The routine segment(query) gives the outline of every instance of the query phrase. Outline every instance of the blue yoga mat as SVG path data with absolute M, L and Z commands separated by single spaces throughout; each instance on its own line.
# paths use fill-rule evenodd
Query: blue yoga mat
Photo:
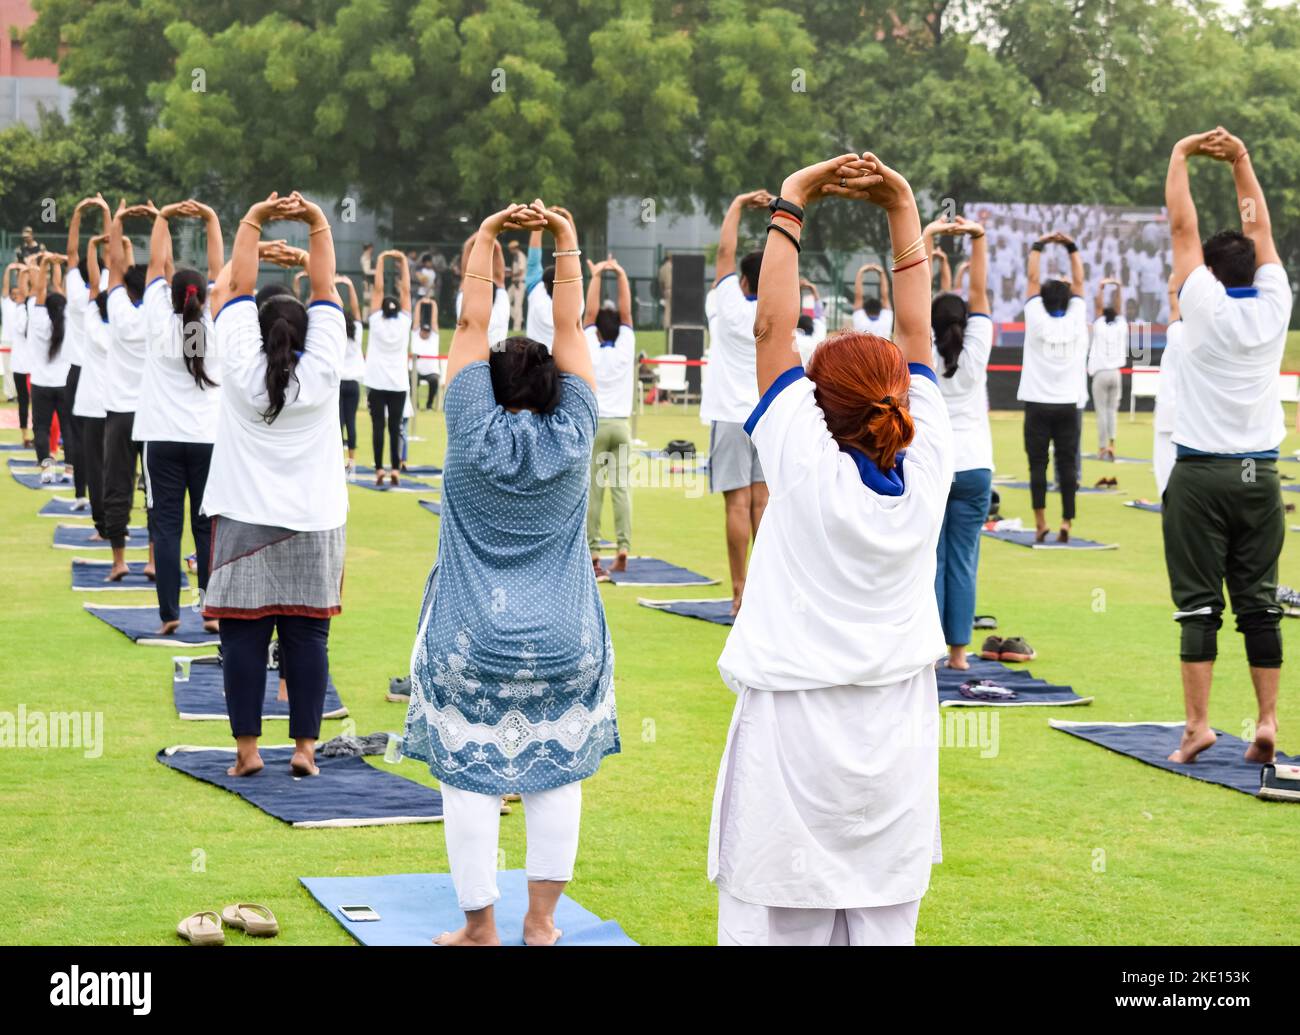
M 12 456 L 7 458 L 6 463 L 7 467 L 11 470 L 17 470 L 29 473 L 34 470 L 39 472 L 39 467 L 33 450 L 31 457 L 16 457 Z
M 155 583 L 144 575 L 145 561 L 128 561 L 129 573 L 119 581 L 110 583 L 104 581 L 112 565 L 110 560 L 90 560 L 78 558 L 71 562 L 71 588 L 76 591 L 108 591 L 149 590 L 155 589 Z M 189 589 L 189 578 L 187 573 L 182 573 L 182 589 Z
M 226 720 L 228 716 L 225 699 L 222 664 L 219 657 L 207 656 L 198 658 L 174 657 L 172 685 L 174 703 L 179 717 L 184 720 Z M 287 719 L 289 715 L 289 703 L 277 699 L 279 676 L 278 670 L 268 669 L 262 715 L 263 719 Z M 329 676 L 324 701 L 323 719 L 336 719 L 346 717 L 348 713 L 339 696 L 331 678 Z
M 437 476 L 443 473 L 442 468 L 434 465 L 411 465 L 398 473 L 403 480 L 407 475 L 418 476 Z M 355 468 L 356 475 L 368 475 L 373 478 L 376 468 L 369 466 L 359 466 Z
M 266 767 L 254 776 L 230 777 L 225 772 L 235 759 L 234 748 L 199 748 L 180 746 L 159 751 L 156 757 L 161 763 L 202 781 L 226 789 L 271 816 L 298 827 L 345 827 L 434 822 L 442 820 L 442 799 L 437 790 L 371 766 L 359 756 L 317 757 L 320 776 L 296 778 L 288 767 L 294 747 L 261 747 L 260 754 Z
M 58 497 L 46 499 L 37 516 L 59 518 L 82 518 L 89 519 L 93 516 L 89 507 L 80 510 L 74 509 L 75 500 L 69 497 Z
M 8 442 L 10 443 L 0 443 L 0 452 L 19 451 L 31 452 L 34 457 L 34 452 L 33 447 L 25 446 L 20 443 Z
M 1031 487 L 1029 481 L 1010 480 L 1006 481 L 994 481 L 992 486 L 994 490 L 1005 488 L 1027 490 Z M 1118 495 L 1122 493 L 1116 488 L 1099 488 L 1092 486 L 1081 486 L 1076 490 L 1076 494 L 1089 494 Z M 1059 487 L 1054 483 L 1050 483 L 1047 488 L 1049 492 L 1055 493 L 1059 491 Z
M 1141 500 L 1125 501 L 1124 506 L 1135 509 L 1160 514 L 1162 511 L 1162 504 L 1158 502 L 1154 502 Z
M 1110 460 L 1101 462 L 1124 464 L 1148 464 L 1152 462 L 1149 458 L 1139 458 L 1123 456 L 1118 456 Z M 1099 461 L 1100 457 L 1095 453 L 1084 454 L 1084 459 L 1089 460 Z
M 1050 531 L 1046 542 L 1036 544 L 1034 530 L 1012 530 L 994 531 L 985 529 L 981 531 L 985 536 L 1014 544 L 1039 550 L 1109 550 L 1118 549 L 1117 544 L 1105 544 L 1091 540 L 1071 536 L 1068 542 L 1063 544 L 1055 541 L 1056 531 Z
M 10 472 L 15 481 L 30 489 L 60 491 L 65 490 L 73 485 L 72 477 L 68 476 L 66 481 L 58 479 L 48 484 L 42 484 L 39 472 L 16 469 Z
M 81 550 L 98 549 L 107 550 L 111 549 L 111 543 L 106 540 L 91 540 L 96 531 L 92 525 L 67 525 L 61 524 L 55 527 L 52 545 L 56 548 Z M 129 527 L 126 549 L 144 549 L 148 547 L 148 532 L 146 527 Z
M 1053 728 L 1155 767 L 1200 781 L 1219 785 L 1257 797 L 1261 784 L 1261 764 L 1247 761 L 1243 756 L 1248 745 L 1245 741 L 1216 729 L 1218 740 L 1213 746 L 1200 754 L 1192 765 L 1169 762 L 1167 756 L 1178 747 L 1184 726 L 1182 722 L 1154 723 L 1083 723 L 1049 720 Z M 1276 763 L 1299 764 L 1300 756 L 1290 756 L 1277 752 Z
M 433 514 L 437 515 L 441 515 L 441 504 L 440 500 L 423 499 L 419 501 L 419 506 Z
M 716 585 L 718 580 L 656 558 L 646 557 L 629 557 L 627 571 L 609 573 L 610 581 L 617 585 L 669 586 L 697 586 Z M 608 569 L 615 559 L 608 557 L 602 559 L 602 564 Z
M 464 913 L 459 909 L 451 874 L 400 874 L 381 876 L 331 877 L 301 877 L 300 882 L 355 940 L 366 946 L 432 946 L 433 940 L 445 931 L 454 931 L 464 925 Z M 556 906 L 555 924 L 563 933 L 556 946 L 636 946 L 615 921 L 604 921 L 564 894 Z M 523 918 L 527 908 L 527 881 L 523 870 L 505 870 L 496 874 L 501 897 L 493 909 L 502 945 L 523 945 Z M 343 917 L 339 906 L 368 905 L 380 915 L 379 921 L 352 921 Z
M 356 487 L 373 491 L 384 492 L 426 492 L 437 491 L 438 487 L 433 484 L 402 476 L 400 480 L 400 484 L 395 487 L 386 483 L 381 486 L 375 484 L 371 481 L 359 480 L 350 483 Z
M 942 707 L 1004 707 L 1088 705 L 1093 701 L 1093 697 L 1079 697 L 1070 686 L 1051 684 L 1034 677 L 1026 669 L 970 656 L 970 670 L 960 671 L 941 666 L 936 671 L 939 701 Z M 1016 698 L 1000 701 L 976 700 L 963 696 L 958 688 L 963 682 L 987 678 L 1017 694 Z
M 729 627 L 735 623 L 731 612 L 732 599 L 700 599 L 654 600 L 639 597 L 639 605 L 673 614 L 698 619 Z
M 156 605 L 146 605 L 135 607 L 114 607 L 85 604 L 84 608 L 92 615 L 128 637 L 134 642 L 144 645 L 177 645 L 208 646 L 220 644 L 220 634 L 203 631 L 203 618 L 190 607 L 183 605 L 180 610 L 180 625 L 177 631 L 167 636 L 156 635 L 161 622 Z

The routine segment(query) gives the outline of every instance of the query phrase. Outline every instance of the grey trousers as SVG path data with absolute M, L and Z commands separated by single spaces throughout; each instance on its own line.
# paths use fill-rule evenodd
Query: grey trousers
M 1092 378 L 1092 396 L 1097 423 L 1099 450 L 1105 450 L 1116 438 L 1118 412 L 1122 394 L 1122 375 L 1119 369 L 1098 371 Z

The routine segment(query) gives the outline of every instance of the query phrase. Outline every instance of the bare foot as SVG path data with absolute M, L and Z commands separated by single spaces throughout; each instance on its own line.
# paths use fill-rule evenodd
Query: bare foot
M 607 570 L 602 567 L 598 557 L 592 557 L 593 573 L 597 582 L 602 582 L 609 581 L 609 574 Z
M 180 620 L 170 620 L 162 623 L 156 634 L 162 636 L 170 635 L 176 632 L 180 626 Z
M 1064 526 L 1059 529 L 1057 540 L 1058 543 L 1065 543 L 1069 542 L 1070 530 L 1068 526 Z
M 616 572 L 624 572 L 627 570 L 628 556 L 628 550 L 622 549 L 618 551 L 615 561 L 609 571 Z
M 1048 529 L 1045 525 L 1037 528 L 1035 535 L 1035 542 L 1040 543 L 1045 541 L 1048 533 Z
M 733 599 L 731 609 L 731 614 L 733 618 L 737 616 L 741 607 L 743 598 L 743 583 L 742 585 L 733 587 Z
M 219 619 L 210 619 L 203 622 L 203 631 L 210 633 L 219 633 L 220 629 Z
M 238 759 L 235 765 L 227 769 L 227 775 L 234 777 L 250 776 L 262 770 L 264 764 L 259 753 L 255 752 L 248 759 Z
M 1254 741 L 1247 749 L 1244 756 L 1247 761 L 1264 764 L 1270 764 L 1275 761 L 1276 741 L 1276 724 L 1257 725 Z
M 971 668 L 964 649 L 950 651 L 949 657 L 946 662 L 946 668 L 965 671 Z
M 129 567 L 125 565 L 119 566 L 113 566 L 104 581 L 107 583 L 114 583 L 121 582 L 124 577 L 129 573 Z
M 154 568 L 147 564 L 143 571 L 143 575 L 151 582 L 156 582 L 156 573 Z
M 287 685 L 286 681 L 283 678 L 279 680 L 277 692 L 277 701 L 288 702 Z
M 396 472 L 390 472 L 389 481 L 391 487 L 398 487 L 400 483 L 399 477 Z M 405 470 L 404 466 L 402 470 Z
M 478 934 L 471 934 L 467 927 L 463 927 L 454 932 L 444 932 L 434 939 L 434 944 L 445 946 L 497 946 L 501 945 L 499 937 L 494 928 L 490 933 Z
M 106 541 L 96 530 L 89 537 L 89 542 L 101 542 Z
M 291 758 L 290 767 L 295 776 L 318 776 L 320 771 L 314 762 L 314 753 L 298 749 Z
M 1168 756 L 1168 760 L 1178 763 L 1190 764 L 1195 762 L 1199 754 L 1213 745 L 1216 741 L 1217 737 L 1213 730 L 1208 728 L 1198 731 L 1192 731 L 1185 727 L 1180 743 L 1179 748 Z
M 534 917 L 530 913 L 524 917 L 523 934 L 525 944 L 531 946 L 547 946 L 554 945 L 562 935 L 562 930 L 555 926 L 553 916 L 543 917 Z

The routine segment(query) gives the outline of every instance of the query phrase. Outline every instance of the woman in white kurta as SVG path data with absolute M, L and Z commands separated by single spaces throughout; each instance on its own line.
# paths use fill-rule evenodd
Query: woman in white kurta
M 716 788 L 710 840 L 709 875 L 719 888 L 719 944 L 908 944 L 914 940 L 915 921 L 938 845 L 937 698 L 934 664 L 945 649 L 934 592 L 935 551 L 953 472 L 951 430 L 931 364 L 929 267 L 912 190 L 902 177 L 870 154 L 842 156 L 787 177 L 769 225 L 755 326 L 760 402 L 746 423 L 767 474 L 771 497 L 750 563 L 745 599 L 718 664 L 737 701 Z M 818 348 L 807 371 L 790 363 L 798 310 L 798 248 L 803 206 L 827 194 L 866 199 L 886 209 L 895 255 L 895 343 L 874 334 L 833 334 Z

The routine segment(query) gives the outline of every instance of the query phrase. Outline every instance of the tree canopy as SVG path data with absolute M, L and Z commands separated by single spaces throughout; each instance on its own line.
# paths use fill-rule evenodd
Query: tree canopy
M 335 199 L 356 190 L 362 204 L 476 216 L 513 197 L 563 200 L 587 226 L 616 195 L 651 199 L 660 213 L 697 202 L 715 211 L 740 189 L 778 186 L 793 167 L 840 150 L 874 149 L 904 172 L 930 204 L 976 200 L 1160 205 L 1169 147 L 1185 133 L 1223 123 L 1247 141 L 1269 198 L 1282 252 L 1294 268 L 1300 255 L 1300 11 L 1250 0 L 1229 12 L 1210 0 L 786 0 L 264 0 L 35 0 L 38 19 L 24 37 L 28 53 L 59 59 L 62 80 L 79 91 L 70 124 L 53 119 L 36 136 L 19 126 L 0 135 L 0 204 L 11 223 L 31 219 L 31 199 L 110 187 L 160 195 L 187 189 L 230 207 L 275 188 L 301 187 Z M 1194 182 L 1207 226 L 1236 219 L 1225 171 L 1198 166 Z M 884 223 L 855 208 L 833 226 L 812 224 L 815 243 L 879 242 Z

